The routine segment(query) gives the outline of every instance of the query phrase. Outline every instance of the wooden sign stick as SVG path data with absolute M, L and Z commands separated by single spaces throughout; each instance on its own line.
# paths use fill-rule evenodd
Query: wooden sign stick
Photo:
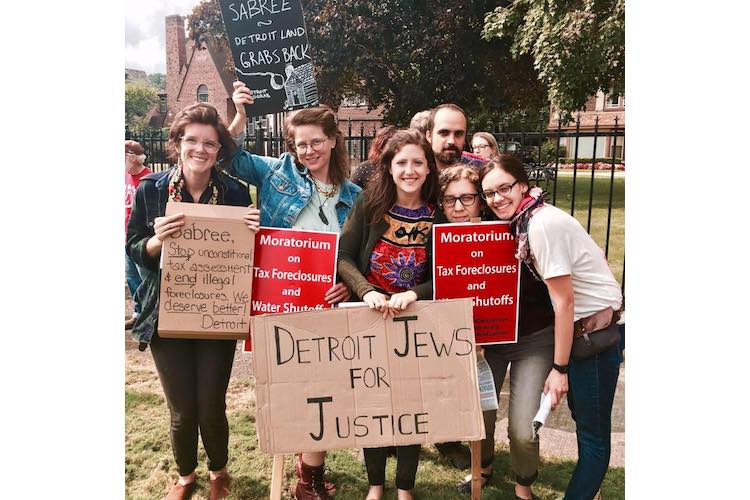
M 272 476 L 271 480 L 270 499 L 273 500 L 280 500 L 281 496 L 281 485 L 283 476 L 284 458 L 284 454 L 275 454 L 273 457 Z
M 480 500 L 481 498 L 482 481 L 481 472 L 481 441 L 470 441 L 471 459 L 471 473 L 472 477 L 471 484 L 471 500 Z

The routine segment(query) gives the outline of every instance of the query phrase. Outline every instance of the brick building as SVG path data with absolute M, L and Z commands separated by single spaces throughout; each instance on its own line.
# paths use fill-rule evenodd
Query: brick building
M 615 145 L 613 136 L 606 133 L 615 129 L 615 119 L 618 130 L 625 132 L 625 101 L 624 96 L 613 94 L 606 94 L 600 91 L 596 95 L 589 97 L 580 113 L 574 113 L 574 118 L 580 116 L 580 132 L 587 133 L 594 133 L 596 120 L 598 116 L 598 135 L 596 147 L 596 158 L 607 158 L 613 155 L 624 160 L 625 148 L 625 137 L 618 137 Z M 593 134 L 591 137 L 578 137 L 578 158 L 592 158 L 594 139 Z M 566 148 L 567 156 L 572 157 L 575 149 L 575 138 L 567 137 L 561 137 L 560 144 Z M 553 106 L 550 113 L 549 131 L 558 131 L 558 116 Z M 560 131 L 576 131 L 576 121 L 560 125 Z
M 191 40 L 186 40 L 185 27 L 185 16 L 172 15 L 165 18 L 166 50 L 166 93 L 160 96 L 162 101 L 159 115 L 162 121 L 161 126 L 170 126 L 177 113 L 186 106 L 198 102 L 206 102 L 214 106 L 227 123 L 231 121 L 235 113 L 231 99 L 233 74 L 225 65 L 227 53 L 211 44 L 203 42 L 196 44 Z

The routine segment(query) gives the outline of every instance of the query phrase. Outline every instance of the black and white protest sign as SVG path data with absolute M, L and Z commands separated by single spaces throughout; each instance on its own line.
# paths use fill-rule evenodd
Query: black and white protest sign
M 238 78 L 252 90 L 255 103 L 247 108 L 248 116 L 256 116 L 313 106 L 319 104 L 317 88 L 313 75 L 312 60 L 300 0 L 219 0 L 221 11 Z

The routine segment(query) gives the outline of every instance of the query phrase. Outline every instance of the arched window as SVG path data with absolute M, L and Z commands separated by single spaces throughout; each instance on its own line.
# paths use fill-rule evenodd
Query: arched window
M 197 102 L 208 102 L 208 87 L 204 84 L 202 84 L 198 87 L 197 92 Z

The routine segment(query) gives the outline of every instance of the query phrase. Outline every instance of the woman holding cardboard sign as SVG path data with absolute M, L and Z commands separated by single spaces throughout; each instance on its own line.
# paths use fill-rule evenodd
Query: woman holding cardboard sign
M 335 113 L 325 105 L 295 111 L 285 122 L 285 136 L 289 153 L 284 153 L 278 158 L 260 156 L 241 150 L 237 152 L 229 168 L 230 173 L 257 187 L 261 206 L 261 222 L 262 226 L 330 232 L 339 232 L 361 188 L 349 181 L 349 163 L 343 137 L 338 128 Z M 294 494 L 298 500 L 327 499 L 335 493 L 335 486 L 324 478 L 325 452 L 301 453 L 295 467 L 299 480 Z M 247 117 L 245 106 L 254 104 L 252 93 L 244 83 L 237 81 L 234 85 L 233 101 L 237 112 L 229 129 L 241 144 Z M 337 283 L 326 292 L 325 300 L 331 305 L 348 299 L 351 293 L 344 283 Z
M 498 345 L 487 345 L 481 350 L 491 369 L 498 397 L 510 365 L 510 390 L 508 408 L 508 435 L 510 439 L 511 463 L 515 479 L 515 494 L 518 499 L 533 499 L 531 486 L 538 476 L 539 456 L 539 441 L 532 431 L 531 422 L 539 407 L 539 396 L 552 366 L 554 345 L 553 321 L 554 315 L 546 287 L 535 279 L 528 269 L 522 266 L 520 280 L 518 330 L 518 342 L 514 344 Z M 440 175 L 440 210 L 436 215 L 436 223 L 448 221 L 452 223 L 467 222 L 482 215 L 485 220 L 494 219 L 493 213 L 487 211 L 482 199 L 477 170 L 466 166 L 455 166 L 443 170 Z M 494 436 L 498 410 L 483 411 L 486 435 L 481 444 L 482 487 L 486 486 L 492 478 L 495 447 Z M 471 475 L 459 485 L 459 490 L 466 494 L 471 494 Z
M 438 190 L 437 168 L 431 148 L 420 132 L 410 129 L 397 131 L 386 144 L 377 169 L 368 184 L 364 195 L 357 200 L 344 226 L 341 237 L 338 263 L 340 275 L 358 297 L 385 316 L 399 313 L 419 298 L 430 299 L 432 294 L 429 236 L 436 207 L 434 203 Z M 396 446 L 397 460 L 396 484 L 400 500 L 411 499 L 419 457 L 420 445 Z M 370 487 L 367 499 L 378 500 L 383 497 L 387 448 L 364 448 L 364 454 Z
M 566 492 L 565 499 L 592 499 L 597 493 L 608 467 L 610 453 L 611 413 L 620 365 L 619 332 L 615 323 L 622 300 L 620 287 L 612 275 L 603 252 L 580 224 L 572 216 L 553 206 L 545 204 L 539 188 L 530 189 L 528 177 L 520 160 L 510 155 L 501 155 L 483 168 L 481 182 L 484 196 L 490 209 L 502 220 L 509 220 L 517 243 L 517 255 L 545 283 L 555 307 L 554 327 L 555 331 L 554 364 L 544 385 L 544 393 L 551 393 L 553 409 L 566 392 L 571 413 L 576 424 L 579 458 Z
M 164 217 L 167 201 L 173 201 L 240 206 L 250 206 L 245 218 L 250 230 L 258 231 L 260 216 L 258 209 L 252 207 L 247 188 L 238 181 L 220 172 L 219 165 L 233 154 L 235 147 L 230 134 L 215 109 L 207 104 L 199 103 L 187 107 L 178 114 L 170 129 L 167 148 L 170 158 L 178 161 L 178 165 L 164 172 L 151 174 L 143 178 L 136 193 L 128 229 L 127 253 L 144 271 L 143 285 L 137 290 L 142 300 L 142 313 L 133 329 L 133 334 L 140 342 L 139 350 L 144 350 L 149 345 L 170 410 L 172 450 L 181 476 L 165 498 L 172 500 L 188 498 L 195 488 L 197 460 L 197 440 L 200 433 L 208 459 L 210 483 L 210 499 L 224 498 L 229 494 L 230 480 L 226 467 L 228 460 L 228 425 L 225 412 L 225 399 L 237 341 L 160 338 L 157 332 L 161 272 L 159 262 L 164 240 L 184 226 L 183 213 Z

